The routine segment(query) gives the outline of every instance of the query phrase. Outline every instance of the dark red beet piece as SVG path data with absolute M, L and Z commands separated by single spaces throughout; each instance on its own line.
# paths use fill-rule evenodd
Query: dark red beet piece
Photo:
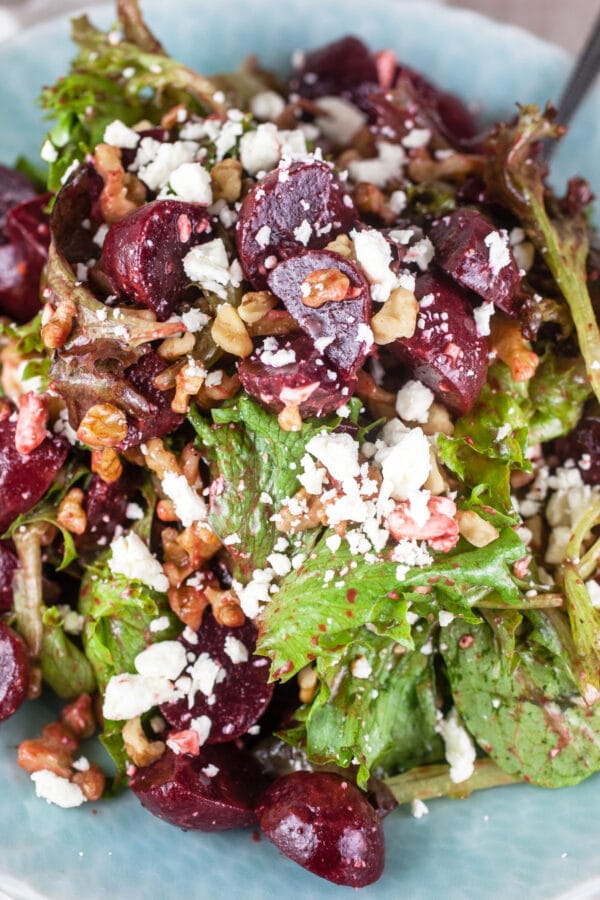
M 65 460 L 68 452 L 68 445 L 60 439 L 47 437 L 37 448 L 27 455 L 19 454 L 15 447 L 15 423 L 6 418 L 0 422 L 0 495 L 2 502 L 0 509 L 0 535 L 4 532 L 18 515 L 26 512 L 38 502 L 48 489 Z
M 600 484 L 600 417 L 590 415 L 583 417 L 572 432 L 565 437 L 558 439 L 555 443 L 555 449 L 561 461 L 572 459 L 579 465 L 582 478 L 586 483 L 593 485 Z
M 351 377 L 365 360 L 372 344 L 368 327 L 371 316 L 371 300 L 368 282 L 355 264 L 336 253 L 325 251 L 307 251 L 279 264 L 268 276 L 268 288 L 280 299 L 302 329 L 310 335 L 315 342 L 323 340 L 323 357 L 336 365 L 343 378 Z M 319 270 L 338 270 L 349 279 L 348 293 L 345 299 L 328 301 L 318 308 L 312 308 L 303 302 L 303 281 L 310 275 Z
M 446 273 L 463 287 L 476 293 L 486 301 L 490 301 L 509 316 L 516 316 L 519 310 L 519 297 L 521 277 L 506 234 L 502 234 L 478 210 L 465 208 L 456 210 L 434 223 L 429 235 L 435 249 L 435 260 Z M 485 242 L 489 235 L 495 235 L 488 246 Z
M 373 56 L 365 44 L 355 36 L 346 36 L 323 47 L 305 54 L 301 65 L 293 74 L 290 80 L 290 92 L 309 99 L 313 99 L 330 95 L 352 95 L 355 90 L 366 83 L 376 86 L 378 82 L 377 70 Z
M 154 815 L 180 828 L 204 831 L 218 831 L 251 826 L 257 821 L 253 808 L 256 798 L 265 785 L 265 779 L 255 761 L 245 752 L 236 748 L 232 743 L 216 747 L 202 747 L 199 756 L 177 755 L 168 748 L 162 757 L 150 766 L 138 770 L 129 785 L 144 807 Z M 214 775 L 205 773 L 213 771 L 212 766 L 218 770 Z
M 45 210 L 51 195 L 44 194 L 25 201 L 10 209 L 6 216 L 6 225 L 5 234 L 9 242 L 0 246 L 0 314 L 8 315 L 18 322 L 25 322 L 32 318 L 40 309 L 39 286 L 41 271 L 46 261 L 50 237 L 48 219 Z
M 380 819 L 364 794 L 349 781 L 334 773 L 314 772 L 296 772 L 277 779 L 261 796 L 256 808 L 259 823 L 268 838 L 288 857 L 313 873 L 337 884 L 360 887 L 373 883 L 381 876 L 384 864 L 384 837 Z
M 285 338 L 268 338 L 252 355 L 238 363 L 238 371 L 241 383 L 246 391 L 268 409 L 279 413 L 285 406 L 298 406 L 302 417 L 326 415 L 346 402 L 353 394 L 356 383 L 356 378 L 344 379 L 333 364 L 323 361 L 323 354 L 316 350 L 311 338 L 305 335 L 293 335 Z M 273 366 L 262 360 L 262 352 L 266 349 L 272 353 L 281 350 L 294 350 L 296 360 L 284 366 Z
M 167 367 L 167 363 L 151 350 L 143 356 L 132 366 L 125 371 L 128 382 L 151 404 L 152 409 L 149 415 L 142 418 L 128 420 L 128 432 L 125 440 L 119 444 L 118 449 L 122 450 L 135 446 L 153 437 L 160 437 L 173 431 L 181 425 L 185 417 L 172 411 L 171 405 L 174 395 L 174 389 L 162 391 L 155 387 L 153 382 L 157 375 Z
M 404 77 L 408 78 L 416 92 L 417 96 L 421 98 L 425 106 L 436 113 L 442 125 L 442 129 L 451 142 L 457 144 L 472 139 L 476 133 L 476 125 L 473 117 L 464 103 L 455 95 L 444 91 L 419 72 L 406 66 L 398 66 L 396 81 Z
M 6 624 L 0 621 L 0 721 L 7 719 L 17 711 L 27 697 L 29 682 L 29 672 L 27 647 L 21 637 Z
M 240 628 L 230 628 L 218 624 L 211 613 L 206 613 L 197 634 L 197 643 L 192 643 L 181 636 L 177 639 L 199 659 L 202 655 L 218 664 L 224 673 L 223 680 L 216 679 L 213 689 L 214 702 L 208 703 L 210 698 L 198 690 L 190 707 L 188 698 L 161 705 L 161 712 L 169 723 L 179 730 L 189 729 L 191 719 L 204 715 L 211 719 L 211 728 L 205 743 L 212 744 L 228 742 L 244 734 L 262 715 L 269 703 L 273 692 L 273 685 L 268 682 L 269 666 L 267 658 L 252 655 L 256 645 L 257 629 L 249 619 Z M 235 656 L 239 646 L 237 642 L 243 644 L 248 655 L 247 659 L 234 662 L 229 653 Z
M 129 495 L 132 491 L 131 486 L 128 493 L 128 479 L 123 475 L 118 481 L 111 483 L 106 483 L 98 475 L 93 475 L 85 491 L 85 498 L 84 505 L 87 521 L 86 531 L 81 536 L 74 538 L 79 552 L 91 551 L 97 548 L 98 540 L 103 539 L 110 540 L 113 536 L 117 527 L 126 523 L 126 511 L 129 500 Z
M 0 164 L 0 244 L 3 244 L 8 239 L 5 233 L 6 227 L 6 217 L 9 210 L 26 200 L 31 199 L 36 196 L 36 190 L 28 179 L 20 173 L 4 166 Z
M 433 390 L 444 404 L 459 414 L 465 414 L 471 409 L 485 381 L 488 362 L 488 352 L 487 341 L 478 335 L 471 306 L 463 290 L 444 276 L 427 272 L 416 280 L 415 294 L 421 305 L 415 333 L 412 338 L 401 338 L 390 345 L 390 349 L 411 372 L 413 376 Z
M 18 566 L 18 560 L 16 556 L 4 543 L 0 543 L 0 613 L 10 611 L 13 605 L 13 595 L 12 580 L 14 571 Z
M 184 270 L 182 261 L 191 248 L 213 236 L 211 218 L 202 206 L 173 200 L 157 200 L 144 206 L 110 226 L 103 245 L 101 264 L 116 294 L 153 310 L 162 322 L 169 317 L 189 282 Z
M 245 197 L 241 207 L 236 228 L 236 239 L 239 258 L 245 277 L 259 290 L 266 288 L 269 271 L 280 261 L 296 255 L 306 248 L 315 249 L 322 248 L 342 232 L 347 233 L 356 221 L 357 215 L 354 204 L 343 183 L 325 162 L 293 162 L 288 169 L 277 169 L 265 176 Z
M 71 264 L 82 263 L 99 256 L 100 248 L 93 240 L 97 228 L 102 224 L 103 218 L 99 202 L 104 183 L 102 178 L 91 163 L 83 163 L 73 174 L 58 193 L 52 210 L 50 223 L 53 239 L 60 254 Z

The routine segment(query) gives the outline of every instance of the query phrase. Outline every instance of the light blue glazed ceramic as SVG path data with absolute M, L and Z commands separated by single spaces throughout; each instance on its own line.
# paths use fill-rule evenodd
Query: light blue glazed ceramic
M 349 890 L 321 881 L 281 856 L 267 840 L 254 841 L 251 831 L 208 835 L 180 832 L 145 813 L 133 796 L 65 812 L 36 798 L 31 781 L 15 764 L 15 748 L 22 738 L 35 735 L 54 712 L 40 700 L 0 727 L 0 897 L 63 900 L 147 900 L 181 898 L 188 900 L 267 900 L 293 895 L 304 900 L 351 896 Z M 210 4 L 197 0 L 146 0 L 148 18 L 172 53 L 206 73 L 233 68 L 248 53 L 258 53 L 265 65 L 285 69 L 292 49 L 311 47 L 348 32 L 363 36 L 373 48 L 394 47 L 403 59 L 486 111 L 486 118 L 512 115 L 515 100 L 543 102 L 558 95 L 570 63 L 566 54 L 521 31 L 493 23 L 474 14 L 419 2 L 298 0 L 239 0 Z M 382 881 L 359 894 L 365 900 L 407 898 L 411 900 L 508 898 L 589 900 L 600 897 L 599 777 L 577 787 L 554 791 L 518 786 L 480 793 L 465 801 L 431 801 L 429 816 L 415 821 L 404 808 L 386 819 L 387 863 Z M 0 160 L 9 164 L 20 152 L 34 156 L 44 131 L 34 103 L 40 84 L 54 82 L 72 54 L 66 20 L 48 22 L 0 46 Z M 556 183 L 579 171 L 600 189 L 600 95 L 598 91 L 591 95 L 556 161 Z M 111 19 L 110 9 L 95 9 L 94 18 L 105 26 Z

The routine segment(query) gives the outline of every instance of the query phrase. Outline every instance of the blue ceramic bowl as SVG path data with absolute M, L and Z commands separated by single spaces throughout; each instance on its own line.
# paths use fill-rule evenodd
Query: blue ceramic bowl
M 348 890 L 321 881 L 281 856 L 266 839 L 256 842 L 251 832 L 211 834 L 183 833 L 146 814 L 133 796 L 65 811 L 37 799 L 28 776 L 15 766 L 16 745 L 54 715 L 42 699 L 0 727 L 0 897 L 66 900 L 124 898 L 185 898 L 189 900 L 261 900 L 292 894 L 305 900 L 349 896 Z M 394 47 L 402 59 L 485 110 L 486 119 L 511 115 L 516 101 L 544 103 L 557 97 L 571 62 L 565 53 L 515 28 L 500 25 L 472 13 L 416 2 L 346 0 L 342 3 L 325 0 L 235 0 L 213 6 L 193 0 L 148 0 L 144 4 L 150 22 L 173 55 L 207 73 L 234 68 L 248 53 L 258 53 L 264 65 L 286 70 L 292 49 L 315 46 L 350 31 L 363 37 L 373 48 Z M 429 816 L 416 821 L 402 808 L 386 819 L 387 863 L 383 879 L 361 892 L 361 898 L 423 898 L 580 898 L 600 897 L 600 865 L 597 812 L 600 807 L 600 779 L 596 777 L 578 787 L 549 791 L 522 785 L 481 793 L 465 801 L 431 801 Z M 49 21 L 0 46 L 1 109 L 0 160 L 9 164 L 22 152 L 34 158 L 45 130 L 34 102 L 41 84 L 52 83 L 73 56 L 66 19 Z M 570 174 L 582 173 L 600 189 L 600 92 L 592 93 L 555 161 L 555 182 L 560 185 Z M 99 6 L 92 14 L 99 24 L 109 24 L 112 10 Z

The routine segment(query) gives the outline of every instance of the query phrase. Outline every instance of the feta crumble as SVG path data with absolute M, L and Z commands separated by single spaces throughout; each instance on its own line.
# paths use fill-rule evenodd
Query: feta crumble
M 135 579 L 160 592 L 167 592 L 169 583 L 161 564 L 151 553 L 147 546 L 137 534 L 131 532 L 114 539 L 111 544 L 111 556 L 107 563 L 112 574 L 119 574 L 131 579 Z

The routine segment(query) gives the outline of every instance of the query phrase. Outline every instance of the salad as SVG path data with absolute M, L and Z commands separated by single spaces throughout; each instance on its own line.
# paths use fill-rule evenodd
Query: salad
M 600 525 L 598 251 L 587 217 L 592 196 L 586 183 L 575 177 L 561 199 L 546 186 L 542 142 L 561 137 L 551 111 L 520 106 L 514 119 L 482 132 L 463 103 L 383 51 L 374 53 L 353 36 L 297 57 L 286 81 L 249 60 L 238 71 L 208 79 L 172 60 L 149 31 L 135 2 L 121 0 L 116 27 L 103 34 L 83 16 L 72 23 L 78 53 L 69 73 L 41 94 L 51 126 L 41 154 L 49 170 L 0 168 L 0 497 L 0 719 L 7 719 L 45 686 L 63 700 L 57 720 L 22 740 L 16 759 L 42 799 L 70 808 L 131 789 L 147 810 L 182 829 L 213 830 L 257 826 L 290 858 L 321 877 L 357 888 L 377 880 L 384 866 L 383 817 L 399 803 L 410 803 L 415 817 L 427 814 L 427 799 L 522 781 L 552 787 L 576 784 L 600 768 L 600 583 L 596 580 Z M 113 764 L 90 762 L 81 744 L 97 734 Z

